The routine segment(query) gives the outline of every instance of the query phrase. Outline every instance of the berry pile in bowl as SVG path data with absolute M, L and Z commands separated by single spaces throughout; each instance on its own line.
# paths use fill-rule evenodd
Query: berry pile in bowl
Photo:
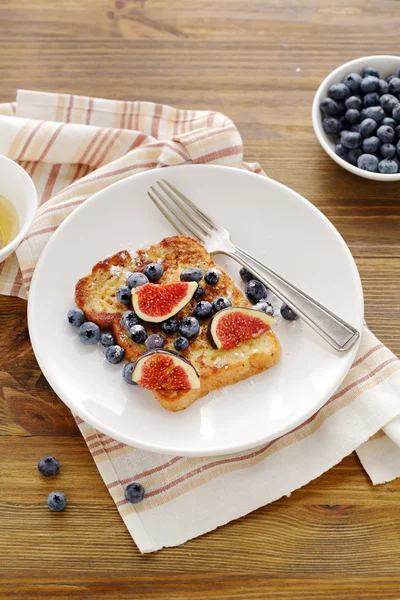
M 314 130 L 322 146 L 335 162 L 353 173 L 366 178 L 390 181 L 400 179 L 400 57 L 388 56 L 371 56 L 349 62 L 332 72 L 323 82 L 315 95 L 312 114 Z

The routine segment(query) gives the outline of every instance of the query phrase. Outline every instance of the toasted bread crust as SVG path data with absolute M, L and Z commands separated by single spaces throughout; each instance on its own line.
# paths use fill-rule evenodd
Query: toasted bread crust
M 127 332 L 120 322 L 121 315 L 129 308 L 117 302 L 115 295 L 117 289 L 126 283 L 128 273 L 135 271 L 142 271 L 147 264 L 161 260 L 165 272 L 159 283 L 167 283 L 179 280 L 180 273 L 189 266 L 197 266 L 204 272 L 215 267 L 221 275 L 217 286 L 204 285 L 206 292 L 202 299 L 211 302 L 219 296 L 229 296 L 234 306 L 250 306 L 246 299 L 227 274 L 217 267 L 203 246 L 190 238 L 181 236 L 172 236 L 147 249 L 138 251 L 134 255 L 124 250 L 96 264 L 93 268 L 91 274 L 83 278 L 77 283 L 75 297 L 78 307 L 84 311 L 87 319 L 97 323 L 102 328 L 112 329 L 119 344 L 124 348 L 126 358 L 130 361 L 135 361 L 146 349 L 143 344 L 136 344 L 130 340 Z M 201 323 L 202 327 L 199 335 L 189 343 L 189 348 L 181 354 L 193 363 L 200 376 L 201 382 L 200 389 L 185 391 L 153 391 L 154 395 L 163 407 L 171 411 L 177 411 L 185 409 L 197 399 L 218 388 L 235 383 L 264 371 L 278 362 L 280 355 L 280 344 L 273 332 L 269 331 L 257 338 L 235 349 L 224 351 L 211 349 L 206 336 L 207 323 Z M 197 300 L 193 300 L 176 315 L 181 318 L 192 314 L 193 307 Z M 159 325 L 146 323 L 146 328 L 149 334 L 160 331 Z M 173 350 L 174 338 L 168 337 L 164 348 Z

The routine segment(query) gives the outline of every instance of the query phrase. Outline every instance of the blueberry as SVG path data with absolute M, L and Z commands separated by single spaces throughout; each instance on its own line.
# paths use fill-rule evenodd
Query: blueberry
M 398 156 L 400 157 L 400 141 L 399 141 L 396 146 L 396 151 Z
M 73 308 L 68 311 L 67 316 L 68 322 L 75 327 L 80 327 L 85 321 L 85 316 L 82 310 L 81 310 L 77 308 Z
M 143 326 L 138 324 L 131 327 L 129 331 L 130 337 L 135 343 L 139 344 L 143 344 L 145 341 L 147 337 L 147 333 L 144 327 Z
M 132 376 L 133 370 L 136 364 L 135 362 L 131 362 L 126 364 L 125 364 L 122 371 L 122 377 L 125 382 L 130 385 L 138 385 L 136 382 L 132 381 Z
M 347 100 L 346 98 L 345 105 L 346 109 L 352 109 L 361 110 L 363 106 L 363 102 L 359 96 L 350 96 Z M 361 82 L 361 77 L 360 80 Z
M 360 85 L 361 91 L 365 94 L 371 92 L 373 92 L 379 90 L 379 78 L 375 76 L 367 75 L 362 80 Z
M 125 499 L 132 504 L 136 504 L 142 502 L 144 498 L 145 494 L 145 488 L 139 483 L 135 482 L 127 485 L 124 492 Z
M 360 131 L 360 125 L 361 124 L 357 123 L 350 126 L 350 132 L 354 132 L 359 133 Z
M 372 107 L 367 107 L 362 111 L 365 116 L 365 118 L 371 118 L 377 122 L 378 124 L 382 121 L 385 116 L 385 112 L 381 106 L 370 106 Z
M 209 285 L 213 286 L 217 284 L 220 278 L 220 276 L 218 272 L 214 269 L 210 269 L 205 273 L 204 278 L 205 282 Z
M 200 301 L 194 306 L 193 310 L 193 314 L 196 318 L 201 319 L 205 319 L 211 316 L 213 308 L 210 302 L 204 301 Z
M 374 92 L 370 92 L 365 95 L 363 100 L 364 104 L 365 107 L 374 106 L 376 106 L 380 104 L 380 98 L 378 93 Z
M 334 83 L 329 87 L 328 91 L 328 95 L 331 99 L 336 100 L 346 100 L 350 95 L 350 90 L 346 84 L 342 83 Z
M 387 125 L 381 125 L 377 130 L 376 134 L 382 143 L 386 143 L 390 144 L 394 142 L 395 136 L 395 132 L 393 128 Z
M 372 76 L 379 78 L 379 72 L 373 67 L 365 67 L 363 70 L 363 77 Z
M 347 87 L 350 91 L 353 94 L 359 91 L 362 78 L 358 73 L 349 73 L 344 77 L 343 82 Z
M 96 344 L 100 339 L 101 333 L 100 329 L 98 325 L 92 322 L 84 322 L 80 327 L 78 331 L 78 335 L 81 342 L 86 345 Z
M 393 174 L 398 172 L 398 166 L 396 162 L 394 160 L 390 159 L 383 159 L 379 164 L 379 169 L 380 173 L 387 174 Z
M 181 322 L 179 328 L 179 332 L 182 336 L 190 339 L 194 337 L 199 334 L 200 328 L 199 323 L 196 318 L 192 317 L 185 317 Z
M 167 335 L 172 335 L 178 332 L 179 328 L 179 322 L 177 318 L 173 317 L 172 317 L 167 320 L 163 322 L 162 321 L 161 327 L 162 331 Z
M 218 297 L 213 301 L 212 306 L 214 311 L 217 312 L 221 310 L 226 308 L 230 308 L 232 305 L 232 303 L 230 299 L 226 297 Z
M 320 109 L 325 115 L 334 117 L 339 116 L 340 111 L 335 101 L 330 98 L 325 98 L 321 101 L 320 105 Z
M 268 291 L 266 287 L 260 282 L 256 280 L 252 280 L 246 284 L 245 292 L 246 296 L 251 303 L 255 304 L 261 300 L 266 299 Z
M 397 76 L 393 74 L 390 75 L 386 77 L 386 82 L 390 83 L 391 80 Z
M 135 288 L 143 285 L 149 282 L 149 281 L 148 277 L 144 274 L 140 272 L 135 272 L 130 274 L 127 281 L 129 288 Z
M 194 294 L 193 293 L 193 298 L 195 299 L 199 299 L 204 295 L 205 291 L 203 287 L 199 285 L 198 286 Z
M 48 495 L 47 500 L 47 504 L 50 509 L 57 512 L 60 511 L 64 510 L 67 504 L 67 502 L 65 494 L 61 492 L 52 492 Z
M 186 350 L 188 348 L 189 344 L 189 342 L 187 338 L 183 337 L 178 337 L 174 342 L 174 347 L 178 352 L 182 352 Z
M 133 326 L 138 324 L 138 318 L 135 313 L 134 311 L 130 310 L 124 312 L 121 318 L 121 322 L 124 327 L 129 330 Z
M 393 108 L 392 115 L 393 119 L 398 123 L 400 123 L 400 103 Z
M 117 290 L 116 295 L 117 300 L 121 303 L 125 305 L 129 305 L 131 302 L 131 290 L 128 286 L 123 286 Z
M 379 151 L 381 143 L 378 137 L 374 136 L 370 136 L 372 137 L 366 138 L 364 139 L 362 143 L 362 148 L 366 154 L 373 154 Z
M 288 305 L 284 304 L 282 304 L 280 311 L 283 318 L 287 320 L 292 321 L 297 320 L 298 316 Z
M 242 267 L 239 272 L 242 281 L 246 282 L 246 283 L 254 278 L 253 274 L 247 269 L 244 267 Z
M 346 110 L 345 102 L 342 100 L 337 100 L 336 103 L 339 113 L 339 116 L 341 116 L 345 114 Z
M 387 144 L 382 144 L 380 150 L 381 155 L 384 159 L 388 159 L 393 158 L 396 154 L 396 149 L 394 145 L 386 143 Z
M 362 154 L 362 150 L 358 149 L 354 149 L 356 150 L 349 150 L 348 154 L 347 159 L 349 163 L 355 166 L 357 166 L 357 163 L 358 159 Z
M 348 129 L 346 129 L 342 130 L 339 134 L 340 144 L 341 142 L 341 138 L 342 140 L 343 135 L 345 135 L 350 132 L 349 131 Z
M 397 125 L 395 129 L 396 140 L 399 140 L 400 138 L 400 125 Z
M 349 132 L 344 135 L 341 136 L 341 142 L 344 147 L 350 149 L 354 149 L 360 146 L 362 142 L 362 138 L 360 133 L 353 132 Z
M 57 459 L 51 456 L 45 456 L 39 461 L 38 465 L 38 469 L 40 473 L 47 477 L 56 475 L 59 470 L 59 463 Z
M 389 90 L 389 86 L 388 83 L 384 79 L 380 79 L 379 82 L 379 91 L 380 95 L 387 94 Z
M 363 154 L 358 158 L 357 165 L 360 169 L 372 172 L 378 172 L 378 168 L 379 162 L 377 157 L 370 154 Z
M 337 155 L 343 158 L 344 157 L 347 155 L 347 150 L 341 143 L 337 143 L 339 144 L 336 144 L 334 150 Z
M 396 121 L 393 118 L 389 117 L 385 117 L 382 121 L 382 125 L 387 125 L 395 129 L 397 125 Z
M 400 92 L 400 78 L 398 77 L 393 77 L 389 83 L 389 93 L 398 95 Z
M 150 263 L 145 267 L 144 271 L 144 275 L 147 277 L 150 282 L 154 282 L 159 280 L 162 276 L 164 271 L 162 265 L 159 263 Z
M 198 282 L 202 279 L 203 275 L 203 274 L 200 268 L 194 267 L 188 267 L 181 273 L 180 278 L 181 281 L 185 281 L 189 282 L 194 281 Z
M 109 347 L 108 347 L 106 351 L 106 360 L 112 364 L 118 364 L 124 357 L 125 352 L 123 348 L 118 345 L 113 345 Z
M 322 124 L 324 129 L 326 133 L 331 134 L 338 133 L 341 129 L 342 127 L 340 122 L 338 119 L 331 117 L 326 117 L 325 119 L 324 117 Z
M 345 117 L 348 123 L 353 124 L 357 123 L 359 119 L 360 115 L 359 111 L 356 109 L 348 109 L 345 114 Z
M 275 315 L 274 314 L 274 309 L 271 303 L 265 301 L 261 301 L 254 306 L 255 309 L 263 312 L 271 316 Z
M 107 348 L 116 344 L 116 341 L 114 337 L 111 333 L 102 333 L 100 339 L 100 341 L 101 345 Z
M 370 118 L 367 118 L 361 122 L 360 125 L 360 132 L 363 137 L 368 137 L 373 134 L 376 130 L 377 128 L 377 124 L 375 120 Z
M 155 333 L 156 334 L 152 334 L 146 339 L 145 344 L 147 349 L 150 350 L 161 348 L 163 348 L 165 344 L 165 340 L 163 336 L 161 334 Z
M 380 97 L 380 104 L 385 112 L 386 114 L 391 115 L 394 108 L 398 103 L 399 105 L 399 100 L 394 96 L 390 94 L 385 94 Z

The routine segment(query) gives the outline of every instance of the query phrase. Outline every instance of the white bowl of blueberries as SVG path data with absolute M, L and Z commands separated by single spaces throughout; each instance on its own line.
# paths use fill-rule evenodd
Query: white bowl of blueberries
M 315 96 L 312 109 L 313 126 L 319 142 L 330 157 L 341 166 L 353 173 L 365 178 L 383 181 L 400 180 L 400 56 L 379 55 L 360 58 L 346 63 L 335 70 L 322 82 Z

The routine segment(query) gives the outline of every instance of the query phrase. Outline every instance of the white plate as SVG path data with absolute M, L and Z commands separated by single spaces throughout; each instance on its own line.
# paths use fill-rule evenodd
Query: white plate
M 162 176 L 179 188 L 215 219 L 231 230 L 233 240 L 356 327 L 361 329 L 363 321 L 363 295 L 357 268 L 347 246 L 334 227 L 312 204 L 285 186 L 264 177 L 241 170 L 216 166 L 190 165 L 146 172 L 117 183 L 98 193 L 80 207 L 61 225 L 48 244 L 36 268 L 29 297 L 28 317 L 32 344 L 41 369 L 54 390 L 71 409 L 95 428 L 122 442 L 152 451 L 175 455 L 202 456 L 218 455 L 250 448 L 274 439 L 299 425 L 323 405 L 345 377 L 355 356 L 356 347 L 344 354 L 335 352 L 309 328 L 299 321 L 291 323 L 279 319 L 275 329 L 282 345 L 282 359 L 276 367 L 249 380 L 219 390 L 197 401 L 185 411 L 173 413 L 164 410 L 147 390 L 126 385 L 121 378 L 121 367 L 107 363 L 101 346 L 89 347 L 81 345 L 74 329 L 67 323 L 66 313 L 74 304 L 74 288 L 78 279 L 89 272 L 96 262 L 122 249 L 137 249 L 174 233 L 172 228 L 147 197 L 147 189 Z M 225 257 L 215 257 L 240 286 L 239 266 Z

